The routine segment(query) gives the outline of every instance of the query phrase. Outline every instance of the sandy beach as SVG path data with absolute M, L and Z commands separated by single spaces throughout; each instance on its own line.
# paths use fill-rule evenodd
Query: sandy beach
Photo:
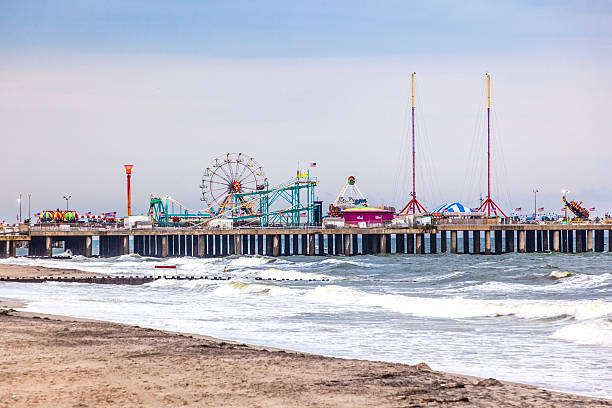
M 25 278 L 46 277 L 81 278 L 95 276 L 104 276 L 103 274 L 86 272 L 74 269 L 50 268 L 46 267 L 0 264 L 0 277 L 13 278 Z
M 175 333 L 107 322 L 78 319 L 70 317 L 28 313 L 15 310 L 23 306 L 18 299 L 0 299 L 0 407 L 161 407 L 176 406 L 199 407 L 404 407 L 435 406 L 520 407 L 549 407 L 612 406 L 612 401 L 542 390 L 532 386 L 434 371 L 425 364 L 413 365 L 331 358 L 297 352 L 240 344 L 204 336 Z M 29 274 L 38 275 L 62 272 L 43 268 L 31 268 Z M 3 273 L 18 272 L 27 277 L 27 267 L 8 268 L 2 267 Z

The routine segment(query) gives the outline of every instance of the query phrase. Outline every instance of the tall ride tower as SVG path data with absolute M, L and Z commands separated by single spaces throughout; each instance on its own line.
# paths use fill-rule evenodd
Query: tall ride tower
M 411 199 L 407 205 L 400 211 L 400 214 L 404 214 L 427 213 L 425 209 L 416 198 L 416 192 L 415 183 L 416 179 L 415 170 L 415 158 L 416 154 L 415 143 L 415 117 L 414 88 L 414 84 L 415 72 L 413 72 L 411 76 L 411 112 L 412 144 L 412 186 Z
M 487 196 L 486 200 L 482 203 L 478 211 L 481 212 L 487 211 L 487 217 L 490 217 L 492 211 L 497 217 L 497 210 L 505 217 L 507 216 L 496 203 L 492 200 L 491 195 L 491 154 L 490 131 L 490 75 L 486 72 L 487 90 Z

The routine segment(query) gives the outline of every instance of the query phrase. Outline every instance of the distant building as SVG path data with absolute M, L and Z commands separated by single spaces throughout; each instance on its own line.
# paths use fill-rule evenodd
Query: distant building
M 341 213 L 343 218 L 344 218 L 345 224 L 358 226 L 361 227 L 366 227 L 381 226 L 392 221 L 394 216 L 394 211 L 379 208 L 360 206 L 362 207 L 357 207 L 344 209 Z

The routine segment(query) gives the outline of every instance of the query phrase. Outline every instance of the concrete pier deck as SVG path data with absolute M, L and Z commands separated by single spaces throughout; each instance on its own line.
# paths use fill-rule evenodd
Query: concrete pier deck
M 448 252 L 458 254 L 500 254 L 512 252 L 526 253 L 537 252 L 608 252 L 612 246 L 612 224 L 548 224 L 544 225 L 526 224 L 494 224 L 488 225 L 444 224 L 419 228 L 410 227 L 348 228 L 324 229 L 320 227 L 296 228 L 244 228 L 224 230 L 218 229 L 174 228 L 135 229 L 115 228 L 56 227 L 48 226 L 30 228 L 26 233 L 0 236 L 0 257 L 15 257 L 15 248 L 20 242 L 28 246 L 28 256 L 51 256 L 53 243 L 62 241 L 64 249 L 70 249 L 74 255 L 112 257 L 134 253 L 144 256 L 165 258 L 178 256 L 213 257 L 236 255 L 292 256 L 297 255 L 311 256 L 315 255 L 344 256 L 375 254 L 438 254 Z M 98 254 L 93 253 L 93 240 L 98 240 Z

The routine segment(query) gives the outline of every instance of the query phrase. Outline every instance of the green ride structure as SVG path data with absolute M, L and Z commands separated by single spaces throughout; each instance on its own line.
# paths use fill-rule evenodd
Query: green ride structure
M 238 153 L 228 153 L 214 159 L 206 169 L 202 177 L 202 200 L 206 205 L 205 210 L 195 211 L 190 209 L 168 196 L 151 196 L 149 213 L 155 225 L 160 227 L 183 226 L 214 226 L 295 227 L 318 224 L 321 220 L 321 203 L 315 200 L 315 189 L 319 181 L 310 175 L 309 171 L 298 171 L 296 177 L 276 187 L 270 187 L 263 168 L 254 158 Z

